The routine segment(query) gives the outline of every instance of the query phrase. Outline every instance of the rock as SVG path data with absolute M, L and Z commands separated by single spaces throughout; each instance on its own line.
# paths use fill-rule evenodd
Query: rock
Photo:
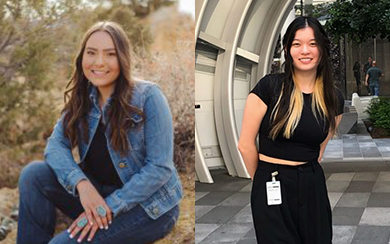
M 10 217 L 15 221 L 19 220 L 18 219 L 19 211 L 19 205 L 17 204 L 15 204 L 12 210 Z
M 0 244 L 7 244 L 16 243 L 16 233 L 17 223 L 10 217 L 18 203 L 19 199 L 18 198 L 18 189 L 11 189 L 6 187 L 0 189 L 0 216 L 2 216 L 1 220 L 0 229 Z
M 5 216 L 1 222 L 0 229 L 0 240 L 4 240 L 11 231 L 14 225 L 14 221 L 11 219 Z
M 12 211 L 13 207 L 18 204 L 18 190 L 16 189 L 12 189 L 5 187 L 0 189 L 0 215 L 5 216 L 10 216 Z

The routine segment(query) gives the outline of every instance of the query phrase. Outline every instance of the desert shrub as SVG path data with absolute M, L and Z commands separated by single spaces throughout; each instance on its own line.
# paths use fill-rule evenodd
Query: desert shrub
M 386 97 L 379 97 L 377 98 L 373 98 L 370 103 L 366 110 L 369 115 L 369 119 L 373 122 L 375 127 L 386 129 L 390 134 L 390 98 Z
M 186 65 L 187 60 L 194 60 L 192 52 L 185 53 L 179 52 L 176 54 L 165 54 L 153 53 L 150 60 L 135 58 L 138 65 L 135 71 L 138 76 L 156 83 L 161 87 L 168 100 L 173 118 L 174 136 L 174 160 L 176 168 L 182 172 L 193 171 L 194 153 L 195 117 L 193 108 L 194 94 L 194 72 L 188 72 L 192 70 L 191 63 Z
M 194 98 L 195 90 L 195 61 L 194 26 L 192 20 L 176 16 L 173 12 L 164 15 L 169 17 L 164 21 L 150 27 L 156 30 L 165 30 L 159 33 L 155 33 L 156 42 L 153 47 L 150 58 L 145 58 L 138 56 L 133 56 L 134 71 L 136 76 L 159 84 L 168 100 L 173 117 L 174 135 L 174 159 L 175 165 L 180 172 L 194 172 L 195 128 Z

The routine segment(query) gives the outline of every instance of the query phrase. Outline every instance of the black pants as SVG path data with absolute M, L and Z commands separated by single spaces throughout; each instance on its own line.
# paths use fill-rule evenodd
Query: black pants
M 251 198 L 251 204 L 252 212 L 256 234 L 257 242 L 263 244 L 327 244 L 332 243 L 332 218 L 330 205 L 327 192 L 324 174 L 322 168 L 316 160 L 300 166 L 291 166 L 281 165 L 260 161 L 254 177 Z M 281 182 L 282 204 L 269 206 L 267 203 L 266 186 L 266 182 L 271 180 L 271 173 L 277 170 L 279 173 L 275 178 Z
M 361 84 L 360 79 L 360 75 L 355 74 L 356 83 L 357 87 L 357 91 L 358 95 L 361 95 L 361 85 L 360 87 Z

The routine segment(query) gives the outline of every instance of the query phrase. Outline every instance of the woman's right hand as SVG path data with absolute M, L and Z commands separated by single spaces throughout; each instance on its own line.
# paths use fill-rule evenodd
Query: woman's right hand
M 258 164 L 259 156 L 258 151 L 256 147 L 256 138 L 259 132 L 259 129 L 267 110 L 267 105 L 256 95 L 251 92 L 248 96 L 245 107 L 240 137 L 239 139 L 238 148 L 241 154 L 245 164 L 247 170 L 252 180 L 253 180 Z
M 112 223 L 112 214 L 111 210 L 106 203 L 99 193 L 89 180 L 83 180 L 78 183 L 76 187 L 78 191 L 80 198 L 81 203 L 85 211 L 89 223 L 92 224 L 94 220 L 98 223 L 100 229 L 108 229 L 108 225 Z M 97 211 L 97 206 L 102 206 L 106 211 L 106 215 L 101 217 Z

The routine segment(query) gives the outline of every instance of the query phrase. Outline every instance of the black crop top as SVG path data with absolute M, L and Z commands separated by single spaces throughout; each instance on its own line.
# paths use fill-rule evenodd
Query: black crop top
M 303 93 L 304 103 L 301 118 L 290 140 L 282 136 L 283 133 L 279 133 L 274 142 L 269 136 L 270 128 L 270 117 L 280 93 L 284 74 L 271 74 L 264 77 L 259 81 L 250 93 L 256 94 L 267 106 L 267 110 L 260 127 L 259 132 L 259 152 L 267 156 L 286 160 L 295 161 L 306 162 L 317 159 L 319 157 L 320 145 L 326 138 L 328 134 L 327 130 L 329 126 L 327 122 L 319 116 L 317 116 L 318 122 L 311 109 L 311 94 L 307 94 Z M 336 92 L 338 100 L 338 105 L 336 115 L 339 115 L 343 113 L 344 103 L 344 99 L 341 91 L 336 88 Z

